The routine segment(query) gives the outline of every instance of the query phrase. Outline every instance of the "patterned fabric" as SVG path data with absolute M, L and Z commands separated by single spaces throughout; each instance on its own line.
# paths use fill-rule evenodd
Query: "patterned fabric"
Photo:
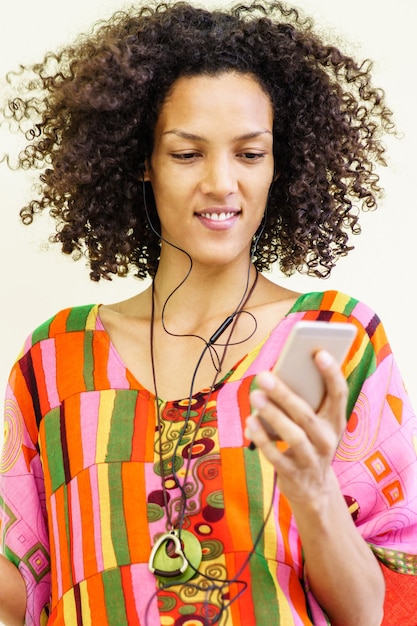
M 367 306 L 337 291 L 303 295 L 267 338 L 232 368 L 211 394 L 204 390 L 194 395 L 191 401 L 161 402 L 163 466 L 161 473 L 154 396 L 131 375 L 114 349 L 100 321 L 97 305 L 64 310 L 32 333 L 12 371 L 7 389 L 4 448 L 1 462 L 0 519 L 3 553 L 19 567 L 28 588 L 26 624 L 117 626 L 197 626 L 220 614 L 219 626 L 286 626 L 330 623 L 308 590 L 297 529 L 287 500 L 277 490 L 272 469 L 258 452 L 249 450 L 243 433 L 245 420 L 250 411 L 249 394 L 256 373 L 273 366 L 294 323 L 299 319 L 354 322 L 359 332 L 344 368 L 350 389 L 347 427 L 333 463 L 355 525 L 377 556 L 393 571 L 417 575 L 417 424 L 379 318 Z M 174 480 L 174 470 L 181 483 L 187 474 L 187 506 L 183 527 L 200 540 L 203 555 L 198 574 L 186 584 L 161 585 L 147 567 L 150 551 L 160 535 L 168 530 L 161 480 L 163 475 L 172 519 L 177 519 L 181 494 Z

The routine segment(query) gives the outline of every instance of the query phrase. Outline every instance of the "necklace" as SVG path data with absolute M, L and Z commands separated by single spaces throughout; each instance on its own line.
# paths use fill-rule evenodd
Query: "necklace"
M 168 504 L 168 498 L 165 485 L 162 437 L 163 430 L 160 409 L 160 404 L 157 391 L 154 357 L 154 317 L 155 311 L 154 282 L 152 286 L 151 332 L 150 336 L 152 371 L 154 382 L 157 424 L 160 463 L 164 506 L 167 516 L 168 530 L 157 538 L 152 548 L 148 563 L 149 570 L 164 584 L 168 585 L 186 583 L 197 573 L 202 560 L 202 548 L 198 539 L 190 532 L 182 528 L 186 511 L 187 499 L 185 488 L 190 468 L 192 448 L 205 415 L 206 409 L 217 381 L 237 321 L 254 290 L 258 279 L 258 272 L 250 289 L 246 287 L 244 295 L 235 312 L 227 317 L 207 342 L 201 337 L 205 344 L 204 348 L 196 366 L 192 379 L 185 421 L 177 439 L 177 447 L 186 429 L 190 419 L 194 381 L 199 366 L 204 355 L 227 329 L 231 325 L 226 342 L 222 344 L 223 350 L 221 357 L 217 357 L 218 366 L 197 422 L 189 449 L 190 450 L 182 483 L 181 484 L 174 470 L 174 480 L 181 493 L 182 506 L 176 522 L 172 520 Z M 172 467 L 175 468 L 175 457 L 177 448 L 175 448 L 172 459 Z M 248 340 L 256 330 L 256 318 L 255 323 L 255 329 L 242 343 Z

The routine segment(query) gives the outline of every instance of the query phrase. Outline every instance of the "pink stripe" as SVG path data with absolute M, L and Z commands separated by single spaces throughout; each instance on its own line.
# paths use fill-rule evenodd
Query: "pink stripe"
M 239 447 L 243 445 L 244 440 L 242 428 L 242 418 L 237 396 L 242 380 L 227 382 L 219 391 L 217 403 L 219 439 L 220 447 Z M 297 320 L 303 317 L 303 313 L 297 313 L 283 319 L 274 329 L 266 342 L 255 359 L 248 367 L 242 378 L 252 376 L 263 370 L 270 369 L 274 364 L 278 356 L 281 351 L 290 330 Z
M 110 345 L 107 367 L 107 374 L 111 388 L 117 388 L 128 389 L 129 385 L 126 374 L 126 368 L 115 351 L 112 345 Z
M 92 466 L 89 470 L 91 491 L 92 495 L 92 507 L 94 523 L 94 540 L 96 557 L 97 567 L 97 571 L 103 571 L 104 565 L 102 550 L 102 541 L 100 529 L 101 528 L 99 495 L 97 475 L 97 466 Z
M 129 388 L 129 385 L 126 374 L 126 367 L 113 345 L 107 332 L 102 322 L 98 310 L 96 320 L 96 331 L 101 331 L 109 342 L 109 348 L 107 368 L 107 374 L 111 388 L 121 388 L 125 389 Z
M 95 464 L 96 456 L 96 447 L 98 423 L 98 417 L 100 397 L 100 392 L 90 392 L 86 393 L 82 393 L 80 401 L 80 425 L 82 441 L 83 459 L 83 467 L 85 468 L 90 467 Z
M 150 573 L 147 564 L 133 564 L 131 567 L 131 572 L 134 594 L 135 601 L 141 625 L 142 624 L 160 624 L 160 615 L 158 610 L 157 599 L 155 594 L 156 590 L 156 580 L 153 574 Z
M 365 304 L 361 302 L 358 302 L 352 311 L 352 316 L 354 317 L 366 328 L 371 319 L 375 316 L 375 312 L 371 309 Z
M 48 401 L 51 408 L 57 407 L 60 401 L 57 387 L 56 376 L 56 348 L 54 339 L 48 339 L 41 342 L 40 345 L 41 350 L 43 371 L 48 397 Z
M 290 331 L 296 322 L 304 318 L 304 312 L 295 312 L 280 321 L 277 326 L 273 329 L 268 339 L 262 347 L 259 354 L 247 370 L 244 376 L 248 376 L 256 374 L 262 371 L 273 367 L 286 341 Z
M 59 537 L 57 516 L 56 505 L 56 498 L 54 492 L 50 499 L 51 514 L 52 526 L 52 534 L 54 538 L 55 552 L 56 569 L 57 581 L 57 589 L 58 597 L 60 598 L 63 592 L 62 573 L 62 567 L 60 555 L 60 550 Z
M 244 441 L 241 420 L 240 409 L 237 398 L 238 393 L 241 381 L 227 383 L 220 389 L 217 400 L 218 428 L 219 443 L 221 448 L 226 447 L 241 447 Z
M 71 528 L 72 532 L 71 543 L 72 547 L 71 552 L 73 576 L 74 582 L 78 582 L 84 578 L 83 551 L 82 542 L 83 544 L 83 538 L 80 506 L 78 486 L 78 481 L 75 477 L 69 485 L 71 500 Z
M 33 344 L 33 335 L 31 335 L 27 337 L 24 343 L 23 350 L 23 354 L 26 354 L 31 348 Z

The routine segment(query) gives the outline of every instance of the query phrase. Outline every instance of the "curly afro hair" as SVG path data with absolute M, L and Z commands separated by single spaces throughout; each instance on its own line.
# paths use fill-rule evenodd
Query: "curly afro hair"
M 183 2 L 172 4 L 155 4 L 116 13 L 110 20 L 97 24 L 91 32 L 56 54 L 48 53 L 42 62 L 8 75 L 8 82 L 19 81 L 19 95 L 5 105 L 3 114 L 24 132 L 28 143 L 19 156 L 18 167 L 40 169 L 40 195 L 20 211 L 23 223 L 30 224 L 34 215 L 47 207 L 58 225 L 52 240 L 61 243 L 63 252 L 78 257 L 87 254 L 93 281 L 134 272 L 139 278 L 156 275 L 161 243 L 146 221 L 141 177 L 146 159 L 152 153 L 153 133 L 161 106 L 178 77 L 203 74 L 213 75 L 228 71 L 253 74 L 269 95 L 274 109 L 274 157 L 279 176 L 270 193 L 265 227 L 257 247 L 254 263 L 259 271 L 268 269 L 277 259 L 281 270 L 288 275 L 296 271 L 327 277 L 338 258 L 350 251 L 349 234 L 359 232 L 358 208 L 373 209 L 381 192 L 376 166 L 385 163 L 381 134 L 393 131 L 392 114 L 385 104 L 383 91 L 372 86 L 369 60 L 359 64 L 334 46 L 325 44 L 313 31 L 312 21 L 302 18 L 298 11 L 279 2 L 238 5 L 226 10 L 206 10 Z

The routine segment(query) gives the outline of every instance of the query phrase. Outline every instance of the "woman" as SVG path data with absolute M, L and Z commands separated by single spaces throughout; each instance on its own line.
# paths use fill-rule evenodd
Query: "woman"
M 1 618 L 11 624 L 175 624 L 291 624 L 377 625 L 383 619 L 384 579 L 378 558 L 396 572 L 416 573 L 415 420 L 380 321 L 367 306 L 337 291 L 300 295 L 276 285 L 260 274 L 277 259 L 285 273 L 304 268 L 312 274 L 327 276 L 338 257 L 349 252 L 348 231 L 358 230 L 353 200 L 372 208 L 379 192 L 372 159 L 383 162 L 379 131 L 393 129 L 381 92 L 372 88 L 368 69 L 321 42 L 295 12 L 276 3 L 213 13 L 181 4 L 118 14 L 87 39 L 34 67 L 41 84 L 29 83 L 29 95 L 14 101 L 15 119 L 33 118 L 35 126 L 20 165 L 43 165 L 41 197 L 22 210 L 22 221 L 30 223 L 37 211 L 49 207 L 59 224 L 56 236 L 66 253 L 88 253 L 93 280 L 135 269 L 138 277 L 152 276 L 151 286 L 126 301 L 107 306 L 85 306 L 60 312 L 31 335 L 11 374 L 6 405 L 6 435 L 2 466 L 2 520 L 4 552 L 0 574 L 9 587 L 1 596 Z M 319 351 L 314 360 L 325 383 L 326 395 L 317 413 L 270 372 L 294 323 L 300 319 L 352 322 L 359 332 L 342 372 L 327 352 Z M 45 96 L 30 92 L 41 85 Z

